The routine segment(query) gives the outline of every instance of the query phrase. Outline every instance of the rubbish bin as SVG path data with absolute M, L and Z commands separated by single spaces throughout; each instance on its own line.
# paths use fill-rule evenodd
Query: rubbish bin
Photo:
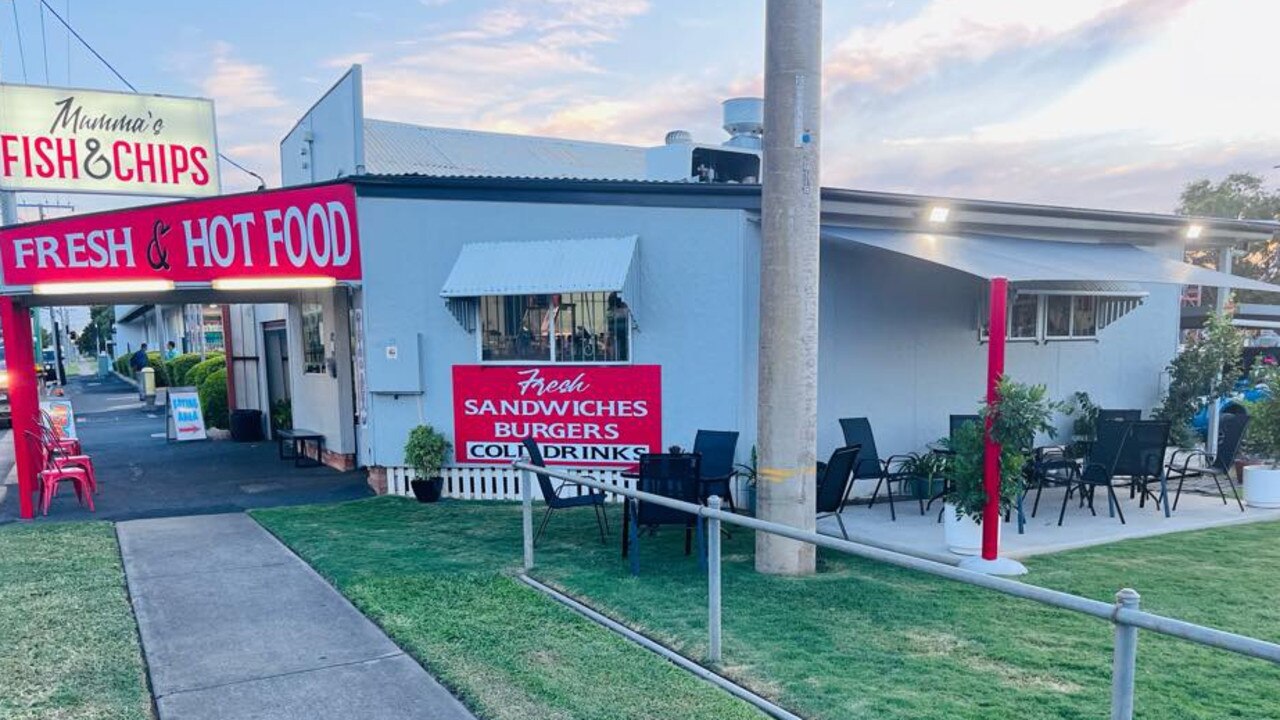
M 239 442 L 251 442 L 263 440 L 262 417 L 261 411 L 253 409 L 239 409 L 232 411 L 230 418 L 230 431 L 232 440 Z

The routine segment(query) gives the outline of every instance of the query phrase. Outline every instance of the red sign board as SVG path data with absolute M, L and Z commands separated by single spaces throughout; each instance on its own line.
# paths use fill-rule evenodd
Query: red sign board
M 354 189 L 348 184 L 268 191 L 128 209 L 0 229 L 0 264 L 5 285 L 21 287 L 44 283 L 155 280 L 199 283 L 236 278 L 332 277 L 338 280 L 358 280 L 361 276 Z
M 456 462 L 466 464 L 507 464 L 520 457 L 522 439 L 532 437 L 539 443 L 547 464 L 583 467 L 632 465 L 639 462 L 640 454 L 661 451 L 661 380 L 660 365 L 615 366 L 496 366 L 458 365 L 453 368 L 454 421 Z

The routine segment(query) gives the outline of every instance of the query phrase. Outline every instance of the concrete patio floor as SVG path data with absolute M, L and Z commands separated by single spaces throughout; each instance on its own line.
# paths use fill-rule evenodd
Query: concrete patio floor
M 1127 488 L 1117 490 L 1126 523 L 1108 516 L 1104 494 L 1099 492 L 1095 504 L 1097 516 L 1092 516 L 1087 507 L 1081 509 L 1074 498 L 1069 502 L 1062 527 L 1056 525 L 1064 491 L 1060 488 L 1045 488 L 1037 517 L 1031 518 L 1032 498 L 1028 498 L 1025 505 L 1026 519 L 1024 534 L 1018 534 L 1016 518 L 1002 524 L 1001 553 L 1005 557 L 1020 558 L 1143 537 L 1236 524 L 1280 520 L 1280 510 L 1266 510 L 1247 507 L 1243 513 L 1234 501 L 1225 506 L 1218 495 L 1183 493 L 1177 509 L 1168 519 L 1149 500 L 1145 508 L 1139 508 L 1137 499 L 1130 500 Z M 851 539 L 945 562 L 955 563 L 962 557 L 948 551 L 944 538 L 943 524 L 938 521 L 940 507 L 937 502 L 921 517 L 916 500 L 897 500 L 897 521 L 891 521 L 889 506 L 882 498 L 869 509 L 864 498 L 850 504 L 841 516 Z M 840 530 L 833 516 L 818 521 L 818 531 L 839 536 Z

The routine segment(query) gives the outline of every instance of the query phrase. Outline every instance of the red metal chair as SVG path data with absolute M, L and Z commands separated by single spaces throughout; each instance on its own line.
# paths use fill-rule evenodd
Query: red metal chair
M 72 482 L 78 501 L 88 506 L 91 512 L 95 511 L 92 495 L 94 484 L 90 478 L 92 472 L 83 465 L 67 463 L 61 466 L 55 458 L 54 449 L 48 446 L 39 435 L 28 431 L 28 437 L 35 445 L 41 469 L 37 474 L 38 486 L 41 494 L 40 503 L 42 515 L 47 516 L 49 507 L 56 494 L 59 483 L 66 481 Z
M 90 455 L 80 453 L 74 453 L 68 450 L 68 445 L 60 441 L 54 430 L 42 428 L 43 441 L 47 449 L 52 463 L 60 469 L 78 467 L 84 469 L 87 473 L 91 490 L 96 494 L 98 490 L 95 472 Z
M 79 455 L 83 454 L 82 446 L 79 440 L 75 438 L 64 438 L 48 412 L 41 409 L 40 414 L 41 426 L 50 433 L 55 445 L 64 449 L 71 455 Z

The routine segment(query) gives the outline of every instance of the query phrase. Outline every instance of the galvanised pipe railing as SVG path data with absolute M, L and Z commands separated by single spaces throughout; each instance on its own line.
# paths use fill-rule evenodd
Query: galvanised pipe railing
M 710 661 L 717 662 L 721 659 L 719 526 L 721 522 L 773 534 L 848 554 L 914 570 L 1113 622 L 1115 633 L 1112 678 L 1112 720 L 1132 719 L 1138 628 L 1266 661 L 1280 665 L 1280 644 L 1233 633 L 1139 610 L 1140 595 L 1131 588 L 1120 589 L 1113 604 L 969 570 L 888 550 L 721 510 L 718 497 L 713 496 L 705 506 L 601 482 L 590 477 L 539 466 L 520 460 L 512 465 L 522 472 L 521 487 L 523 512 L 524 566 L 526 572 L 534 567 L 532 520 L 532 485 L 534 473 L 685 512 L 708 520 L 708 557 Z

